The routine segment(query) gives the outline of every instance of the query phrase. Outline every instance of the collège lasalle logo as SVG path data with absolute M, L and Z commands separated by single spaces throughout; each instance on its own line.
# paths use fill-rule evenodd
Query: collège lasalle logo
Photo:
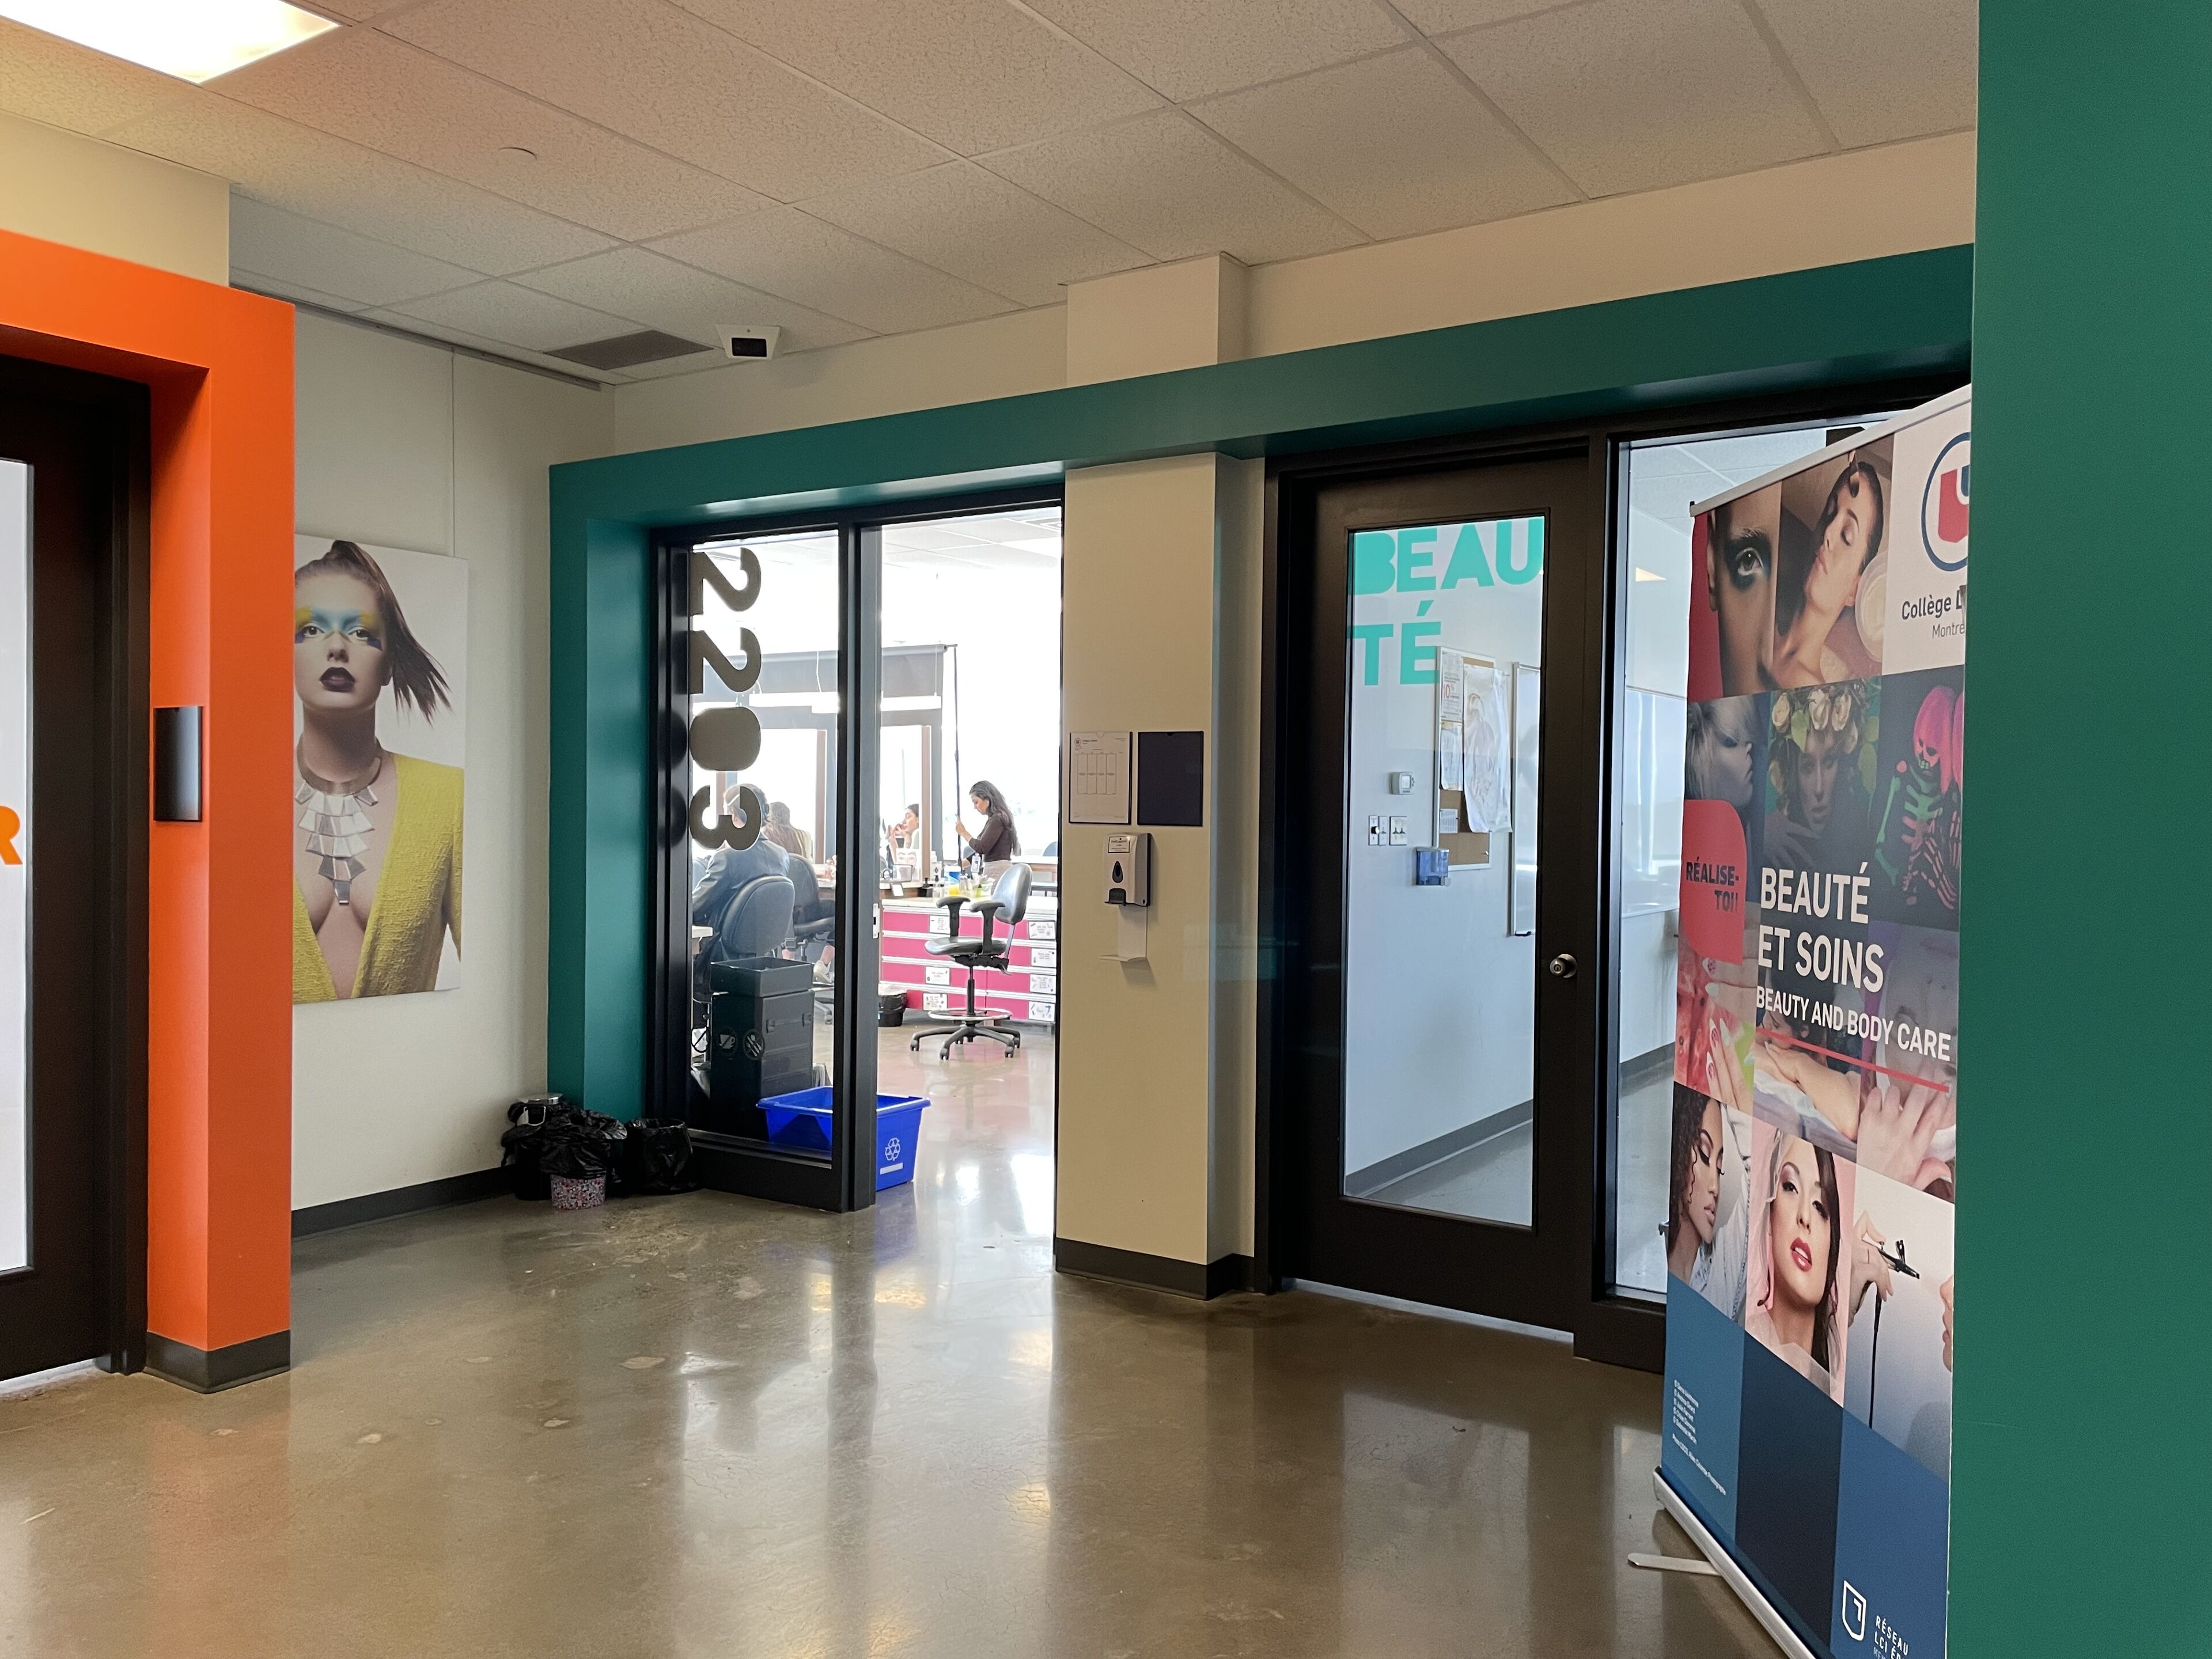
M 1923 541 L 1929 560 L 1941 570 L 1955 573 L 1966 563 L 1970 501 L 1970 431 L 1954 437 L 1939 453 L 1924 489 L 1922 513 Z

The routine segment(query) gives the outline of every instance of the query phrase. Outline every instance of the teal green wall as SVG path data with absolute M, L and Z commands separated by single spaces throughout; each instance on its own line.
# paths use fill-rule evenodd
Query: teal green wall
M 1055 477 L 1067 466 L 1212 450 L 1248 457 L 1504 427 L 1964 367 L 1972 314 L 1972 250 L 1960 246 L 1026 396 L 572 464 L 552 471 L 553 679 L 549 1058 L 550 1085 L 623 1117 L 640 1109 L 645 1066 L 648 869 L 647 755 L 648 582 L 644 528 L 819 504 L 899 501 L 994 482 Z
M 1970 752 L 1972 857 L 1962 940 L 1961 1187 L 1959 1219 L 1952 1621 L 1954 1659 L 2211 1653 L 2212 1370 L 2204 1268 L 2212 1229 L 2212 1097 L 2204 1060 L 2212 890 L 2204 875 L 2212 809 L 2204 711 L 2212 681 L 2212 511 L 2203 439 L 2212 366 L 2212 9 L 2201 0 L 2130 0 L 2121 6 L 1984 0 L 1981 17 Z

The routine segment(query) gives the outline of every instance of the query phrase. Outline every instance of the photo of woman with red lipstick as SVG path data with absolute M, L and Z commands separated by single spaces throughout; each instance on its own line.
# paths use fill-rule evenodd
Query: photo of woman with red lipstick
M 1744 1329 L 1838 1403 L 1844 1395 L 1844 1297 L 1852 1255 L 1844 1240 L 1850 1229 L 1855 1168 L 1808 1141 L 1759 1121 L 1753 1127 L 1753 1193 Z
M 457 984 L 461 931 L 467 566 L 456 559 L 302 537 L 295 580 L 294 1002 L 301 1003 L 428 991 Z

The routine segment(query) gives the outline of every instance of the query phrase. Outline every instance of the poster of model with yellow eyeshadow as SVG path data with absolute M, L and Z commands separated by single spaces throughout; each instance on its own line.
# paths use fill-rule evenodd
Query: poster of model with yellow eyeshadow
M 293 635 L 295 718 L 292 855 L 295 878 L 293 996 L 295 1004 L 449 989 L 459 982 L 463 941 L 463 817 L 467 701 L 468 566 L 459 559 L 321 536 L 295 537 Z

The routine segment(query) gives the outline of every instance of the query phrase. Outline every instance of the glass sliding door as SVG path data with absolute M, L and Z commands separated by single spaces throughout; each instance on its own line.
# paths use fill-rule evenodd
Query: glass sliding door
M 962 862 L 963 825 L 982 827 L 955 783 L 964 732 L 992 742 L 1014 721 L 1024 740 L 986 759 L 1014 794 L 1020 832 L 1044 861 L 1057 848 L 1058 502 L 910 522 L 855 514 L 735 531 L 715 526 L 670 533 L 660 545 L 663 605 L 655 676 L 667 718 L 659 724 L 653 1047 L 648 1110 L 688 1121 L 708 1185 L 831 1209 L 866 1207 L 875 1194 L 879 1048 L 895 1041 L 881 964 L 887 905 L 901 927 L 927 913 Z M 1052 1020 L 1052 944 L 1044 945 L 1045 989 L 1037 992 L 1030 932 L 1050 942 L 1051 922 L 1024 923 L 1023 961 L 992 968 L 992 989 L 1022 993 L 1005 1011 L 1008 1024 Z M 963 663 L 993 717 L 963 726 Z M 932 957 L 931 994 L 941 1004 L 950 972 Z

